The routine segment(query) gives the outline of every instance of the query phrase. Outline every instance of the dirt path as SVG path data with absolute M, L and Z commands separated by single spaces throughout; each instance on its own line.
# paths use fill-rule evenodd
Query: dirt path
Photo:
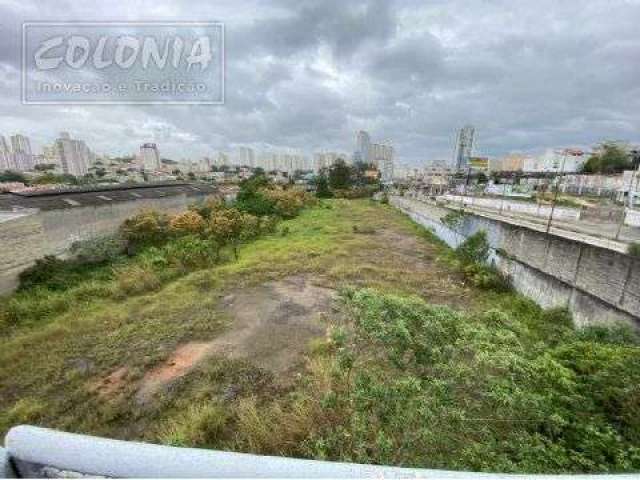
M 308 277 L 302 276 L 291 276 L 279 281 L 272 281 L 256 287 L 235 291 L 224 297 L 220 310 L 232 318 L 231 328 L 211 342 L 192 342 L 179 346 L 166 361 L 147 373 L 142 380 L 137 396 L 138 401 L 144 403 L 165 386 L 188 373 L 207 357 L 217 354 L 232 359 L 247 359 L 261 367 L 281 374 L 294 367 L 311 339 L 322 336 L 326 329 L 322 321 L 322 315 L 329 312 L 335 296 L 334 290 L 313 285 Z

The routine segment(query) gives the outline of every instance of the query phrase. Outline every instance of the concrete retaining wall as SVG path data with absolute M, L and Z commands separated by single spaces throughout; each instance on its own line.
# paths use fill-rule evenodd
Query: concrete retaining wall
M 471 235 L 481 230 L 485 231 L 492 250 L 490 261 L 503 273 L 509 277 L 515 289 L 545 308 L 556 307 L 568 307 L 572 314 L 576 325 L 609 324 L 622 321 L 640 327 L 640 260 L 617 252 L 468 213 L 464 217 L 460 225 L 454 230 L 440 222 L 440 216 L 435 209 L 415 200 L 392 196 L 390 203 L 405 212 L 416 222 L 430 229 L 450 246 L 454 248 Z
M 624 223 L 629 226 L 640 227 L 640 210 L 627 208 L 625 210 L 625 216 Z
M 97 206 L 87 206 L 45 211 L 33 211 L 0 223 L 0 295 L 11 292 L 17 286 L 19 273 L 33 264 L 35 260 L 46 255 L 60 255 L 69 249 L 74 242 L 115 233 L 123 221 L 142 210 L 151 208 L 169 213 L 183 211 L 199 197 L 182 194 L 166 197 L 120 202 Z

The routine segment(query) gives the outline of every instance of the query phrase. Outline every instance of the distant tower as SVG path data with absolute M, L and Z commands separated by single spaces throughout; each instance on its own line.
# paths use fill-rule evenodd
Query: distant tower
M 469 160 L 472 154 L 475 132 L 474 126 L 467 125 L 460 130 L 457 137 L 455 157 L 456 167 L 458 170 L 468 168 Z
M 371 140 L 368 132 L 362 130 L 357 132 L 356 137 L 356 154 L 357 160 L 366 163 L 370 163 L 372 159 L 371 158 Z

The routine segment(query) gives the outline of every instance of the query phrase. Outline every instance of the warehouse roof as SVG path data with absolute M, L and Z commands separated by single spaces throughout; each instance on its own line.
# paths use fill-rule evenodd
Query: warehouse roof
M 26 209 L 54 210 L 76 208 L 86 206 L 97 206 L 120 202 L 159 198 L 180 195 L 194 196 L 209 195 L 218 193 L 218 188 L 212 185 L 196 183 L 166 183 L 162 184 L 142 184 L 134 185 L 130 184 L 110 186 L 102 186 L 90 188 L 74 188 L 38 191 L 24 192 L 15 192 L 0 194 L 0 211 L 15 211 Z

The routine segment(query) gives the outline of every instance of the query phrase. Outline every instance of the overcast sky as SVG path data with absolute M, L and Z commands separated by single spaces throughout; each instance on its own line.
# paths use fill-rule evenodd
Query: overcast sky
M 0 0 L 0 134 L 25 133 L 39 146 L 50 142 L 64 129 L 100 153 L 121 154 L 134 152 L 142 142 L 158 142 L 162 156 L 174 158 L 197 157 L 242 144 L 264 144 L 302 149 L 306 154 L 322 148 L 353 152 L 356 129 L 368 129 L 374 141 L 392 140 L 400 162 L 417 165 L 431 159 L 451 159 L 456 130 L 467 123 L 477 129 L 477 154 L 495 156 L 513 152 L 535 153 L 550 147 L 573 146 L 587 147 L 606 138 L 640 143 L 640 1 L 604 0 L 581 1 L 535 0 L 526 1 L 504 0 L 307 1 L 179 0 L 118 1 Z M 20 100 L 21 22 L 42 20 L 177 20 L 225 22 L 226 29 L 226 102 L 224 106 L 22 106 Z

